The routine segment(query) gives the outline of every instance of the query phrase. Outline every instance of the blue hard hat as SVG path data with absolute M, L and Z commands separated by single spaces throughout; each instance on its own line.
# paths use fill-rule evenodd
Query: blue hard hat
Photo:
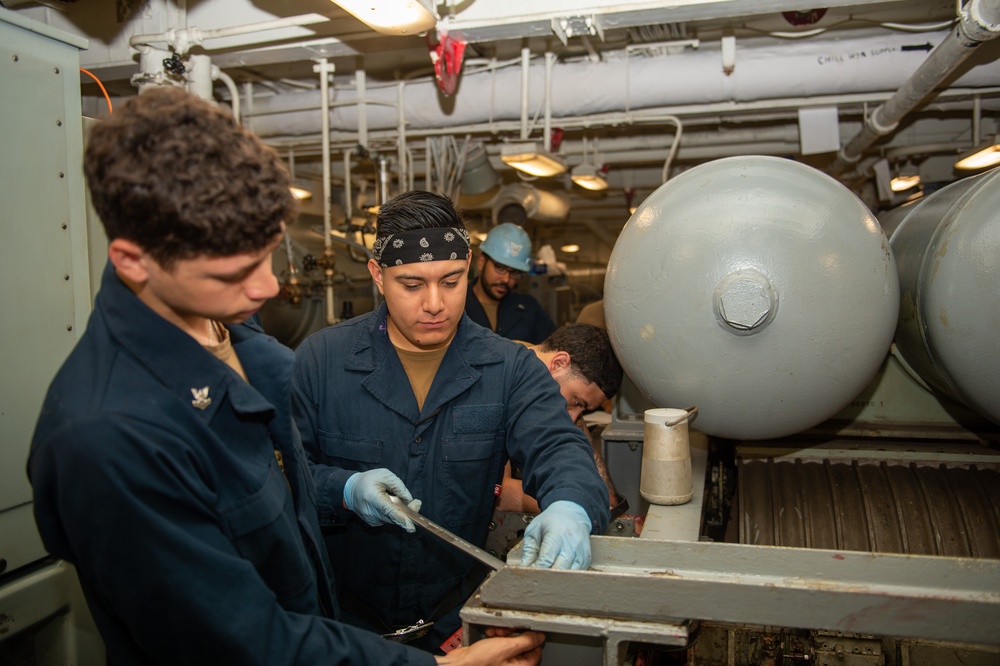
M 532 263 L 531 258 L 531 242 L 527 233 L 521 226 L 511 223 L 502 223 L 492 229 L 481 245 L 481 251 L 487 255 L 495 262 L 516 270 L 526 273 L 530 271 Z

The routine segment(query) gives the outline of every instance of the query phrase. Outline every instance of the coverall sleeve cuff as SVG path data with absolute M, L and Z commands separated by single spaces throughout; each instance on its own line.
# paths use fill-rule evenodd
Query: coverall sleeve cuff
M 610 520 L 610 508 L 606 505 L 595 505 L 592 498 L 573 489 L 566 488 L 557 490 L 546 495 L 539 503 L 540 509 L 544 510 L 554 502 L 563 500 L 575 503 L 585 510 L 591 522 L 591 534 L 598 535 L 605 533 Z
M 344 507 L 344 490 L 347 480 L 357 472 L 330 466 L 318 466 L 322 470 L 313 475 L 316 481 L 317 499 L 317 508 L 321 525 L 326 526 L 345 523 L 349 513 Z

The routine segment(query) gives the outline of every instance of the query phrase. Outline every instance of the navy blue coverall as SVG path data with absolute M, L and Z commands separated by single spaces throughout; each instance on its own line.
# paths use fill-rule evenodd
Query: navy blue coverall
M 387 309 L 384 302 L 376 311 L 323 330 L 306 339 L 297 350 L 292 382 L 293 407 L 305 450 L 313 462 L 322 525 L 334 525 L 326 538 L 345 610 L 352 608 L 346 599 L 359 600 L 391 629 L 429 619 L 444 600 L 453 599 L 450 616 L 439 618 L 426 646 L 437 645 L 459 626 L 457 612 L 465 597 L 478 583 L 471 559 L 422 530 L 410 535 L 395 525 L 371 527 L 342 507 L 344 484 L 354 472 L 386 467 L 402 479 L 414 497 L 422 500 L 421 513 L 479 547 L 484 544 L 497 490 L 508 457 L 523 470 L 524 490 L 539 500 L 542 509 L 558 500 L 574 501 L 587 511 L 595 533 L 604 533 L 609 519 L 607 488 L 597 472 L 587 437 L 571 422 L 564 399 L 545 365 L 527 348 L 492 333 L 463 315 L 420 412 L 405 371 L 387 335 Z
M 85 596 L 114 664 L 299 665 L 434 664 L 433 656 L 338 622 L 329 564 L 317 521 L 312 480 L 290 415 L 288 391 L 292 352 L 246 324 L 229 327 L 234 347 L 251 383 L 246 382 L 188 335 L 146 307 L 108 266 L 88 328 L 51 385 L 35 431 L 28 466 L 38 527 L 48 551 L 76 565 Z M 283 454 L 284 475 L 277 462 L 276 449 Z

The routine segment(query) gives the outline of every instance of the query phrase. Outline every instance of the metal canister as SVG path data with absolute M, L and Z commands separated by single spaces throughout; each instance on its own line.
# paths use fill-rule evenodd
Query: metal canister
M 644 411 L 644 436 L 640 482 L 640 495 L 650 503 L 662 505 L 678 505 L 690 501 L 693 495 L 692 470 L 688 425 L 692 410 L 665 408 L 656 408 Z

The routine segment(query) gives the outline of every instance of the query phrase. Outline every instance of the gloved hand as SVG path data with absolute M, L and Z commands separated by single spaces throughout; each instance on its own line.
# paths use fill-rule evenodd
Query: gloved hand
M 591 562 L 591 550 L 589 537 L 592 526 L 590 518 L 581 506 L 571 501 L 561 500 L 553 503 L 532 520 L 525 531 L 521 566 L 562 569 L 588 569 Z
M 384 468 L 379 468 L 353 474 L 346 483 L 344 490 L 344 503 L 347 508 L 359 516 L 370 525 L 375 526 L 392 523 L 411 533 L 415 532 L 415 525 L 390 501 L 390 495 L 394 495 L 406 502 L 409 507 L 415 511 L 420 511 L 421 501 L 414 499 L 402 480 L 389 470 Z

